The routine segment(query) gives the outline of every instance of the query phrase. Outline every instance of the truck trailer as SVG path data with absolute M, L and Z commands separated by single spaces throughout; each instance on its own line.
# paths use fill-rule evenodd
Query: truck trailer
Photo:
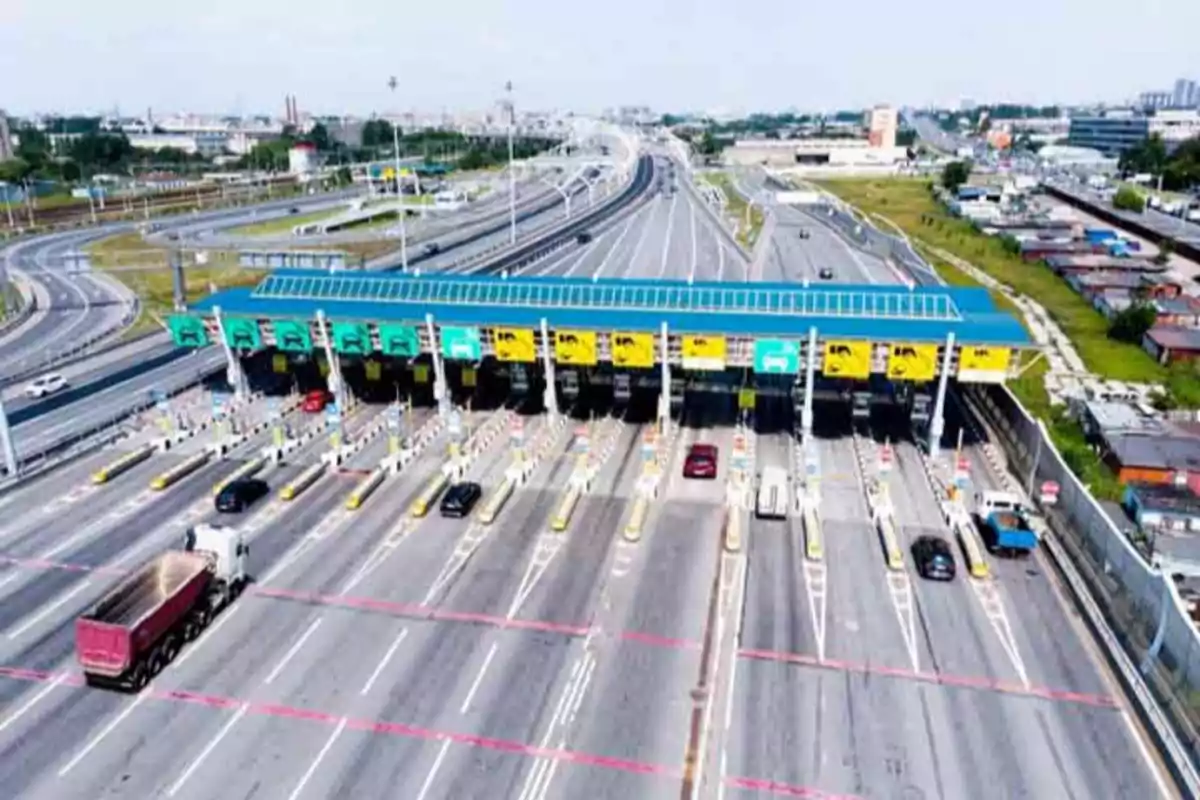
M 1010 555 L 1027 555 L 1037 547 L 1039 538 L 1030 525 L 1028 517 L 1017 497 L 1011 493 L 992 491 L 980 492 L 976 499 L 976 519 L 989 550 Z
M 200 524 L 186 533 L 183 549 L 163 552 L 116 585 L 76 621 L 76 656 L 88 685 L 138 692 L 172 660 L 185 643 L 196 638 L 219 612 L 236 598 L 246 583 L 245 562 L 249 551 L 237 529 Z

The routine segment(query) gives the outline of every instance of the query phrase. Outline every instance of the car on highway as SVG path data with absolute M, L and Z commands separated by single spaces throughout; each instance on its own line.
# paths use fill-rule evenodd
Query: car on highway
M 478 483 L 470 482 L 455 484 L 449 488 L 440 503 L 440 512 L 443 517 L 462 518 L 468 515 L 482 494 L 482 488 Z
M 217 495 L 215 501 L 215 507 L 218 512 L 225 513 L 241 513 L 269 493 L 269 486 L 265 481 L 255 478 L 239 478 L 225 485 Z
M 34 398 L 42 398 L 66 388 L 69 384 L 61 374 L 53 373 L 36 378 L 26 385 L 24 392 L 27 397 Z
M 589 244 L 592 240 L 592 235 L 589 231 L 584 231 L 577 234 L 576 239 L 577 244 Z
M 803 240 L 809 239 L 811 235 L 807 229 L 801 228 L 798 233 L 798 237 Z
M 329 392 L 324 389 L 315 389 L 306 393 L 302 402 L 302 411 L 306 413 L 321 413 L 332 399 Z
M 832 280 L 834 276 L 832 268 L 826 267 L 821 267 L 818 274 L 820 279 L 825 280 Z
M 693 444 L 688 450 L 683 469 L 683 478 L 716 479 L 718 470 L 718 449 L 715 445 L 707 444 Z
M 916 563 L 918 574 L 928 580 L 950 581 L 954 579 L 956 572 L 954 557 L 949 543 L 942 537 L 930 535 L 917 537 L 912 546 L 912 553 Z
M 431 242 L 424 245 L 423 251 L 426 256 L 430 256 L 435 255 L 440 252 L 441 249 L 439 244 L 435 242 Z
M 299 207 L 290 207 L 288 213 L 291 215 L 297 215 L 301 212 L 300 211 Z

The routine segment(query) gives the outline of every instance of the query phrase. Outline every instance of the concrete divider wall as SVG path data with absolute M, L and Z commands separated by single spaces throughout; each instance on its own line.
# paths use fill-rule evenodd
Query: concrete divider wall
M 478 517 L 480 522 L 488 525 L 492 524 L 499 513 L 512 494 L 514 487 L 514 482 L 506 477 L 496 488 L 483 507 Z
M 219 481 L 214 486 L 212 492 L 215 496 L 219 493 L 230 484 L 237 480 L 251 476 L 263 469 L 267 462 L 266 456 L 260 456 L 247 462 Z
M 282 489 L 279 496 L 284 500 L 292 500 L 312 485 L 324 472 L 327 465 L 322 461 L 310 466 Z
M 347 499 L 345 505 L 348 510 L 357 510 L 374 492 L 382 483 L 387 473 L 386 469 L 381 466 L 372 471 L 353 491 Z
M 574 485 L 568 489 L 553 518 L 551 524 L 552 530 L 561 532 L 566 529 L 569 524 L 578 502 L 582 494 L 581 487 Z
M 156 451 L 152 445 L 146 445 L 131 452 L 111 463 L 100 468 L 93 476 L 93 482 L 97 484 L 105 483 L 112 478 L 122 474 L 143 461 L 147 460 Z
M 413 502 L 409 510 L 411 516 L 419 518 L 426 516 L 431 506 L 450 482 L 450 476 L 443 470 L 432 478 L 420 495 Z
M 1196 726 L 1200 715 L 1193 698 L 1200 687 L 1200 637 L 1169 574 L 1149 565 L 1065 463 L 1043 425 L 1029 415 L 1005 386 L 969 390 L 965 398 L 979 417 L 986 422 L 1002 443 L 1012 466 L 1034 485 L 1051 479 L 1060 485 L 1057 505 L 1042 508 L 1051 533 L 1042 541 L 1052 553 L 1060 547 L 1071 568 L 1077 570 L 1104 617 L 1101 623 L 1112 626 L 1127 657 L 1139 665 L 1139 675 L 1118 674 L 1131 685 L 1143 680 L 1155 698 L 1155 709 L 1139 708 L 1139 713 L 1155 735 L 1177 781 L 1191 788 L 1190 796 L 1200 795 L 1200 779 L 1195 768 L 1200 754 L 1200 732 Z M 1159 707 L 1169 721 L 1171 730 L 1161 731 L 1152 718 Z M 1181 761 L 1171 758 L 1171 737 L 1187 756 Z
M 152 479 L 149 486 L 155 490 L 164 490 L 189 474 L 195 471 L 208 462 L 212 454 L 206 451 L 192 456 L 168 470 Z
M 629 519 L 624 528 L 624 537 L 627 541 L 636 542 L 641 539 L 643 529 L 650 506 L 650 502 L 648 498 L 639 495 L 634 502 Z
M 811 561 L 821 561 L 823 557 L 823 546 L 821 526 L 816 509 L 810 505 L 806 505 L 803 510 L 802 517 L 805 540 L 806 557 Z

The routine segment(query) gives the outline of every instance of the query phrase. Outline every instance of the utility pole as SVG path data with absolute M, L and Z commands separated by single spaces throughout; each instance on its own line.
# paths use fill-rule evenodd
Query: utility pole
M 400 226 L 401 262 L 402 271 L 407 273 L 407 258 L 406 213 L 401 186 L 400 163 L 398 132 L 398 126 L 393 123 L 394 157 L 395 182 Z M 388 86 L 392 93 L 393 101 L 398 82 L 395 76 L 390 76 Z
M 515 107 L 512 98 L 513 86 L 511 80 L 506 82 L 506 103 L 508 114 L 508 160 L 509 182 L 510 220 L 510 243 L 515 244 L 517 239 L 516 228 L 516 198 L 514 160 Z

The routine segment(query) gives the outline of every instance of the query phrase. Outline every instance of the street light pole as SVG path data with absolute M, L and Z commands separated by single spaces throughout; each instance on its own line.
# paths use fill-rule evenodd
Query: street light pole
M 398 134 L 398 126 L 393 123 L 395 185 L 400 225 L 401 263 L 402 271 L 407 272 L 408 263 L 407 256 L 406 213 L 404 206 L 401 185 L 400 162 Z M 392 76 L 387 83 L 391 90 L 394 99 L 396 88 L 398 84 L 396 77 Z
M 517 239 L 516 226 L 516 195 L 514 161 L 514 145 L 515 107 L 512 100 L 512 82 L 508 81 L 505 86 L 507 95 L 508 117 L 508 160 L 509 182 L 510 220 L 510 243 L 515 244 Z

